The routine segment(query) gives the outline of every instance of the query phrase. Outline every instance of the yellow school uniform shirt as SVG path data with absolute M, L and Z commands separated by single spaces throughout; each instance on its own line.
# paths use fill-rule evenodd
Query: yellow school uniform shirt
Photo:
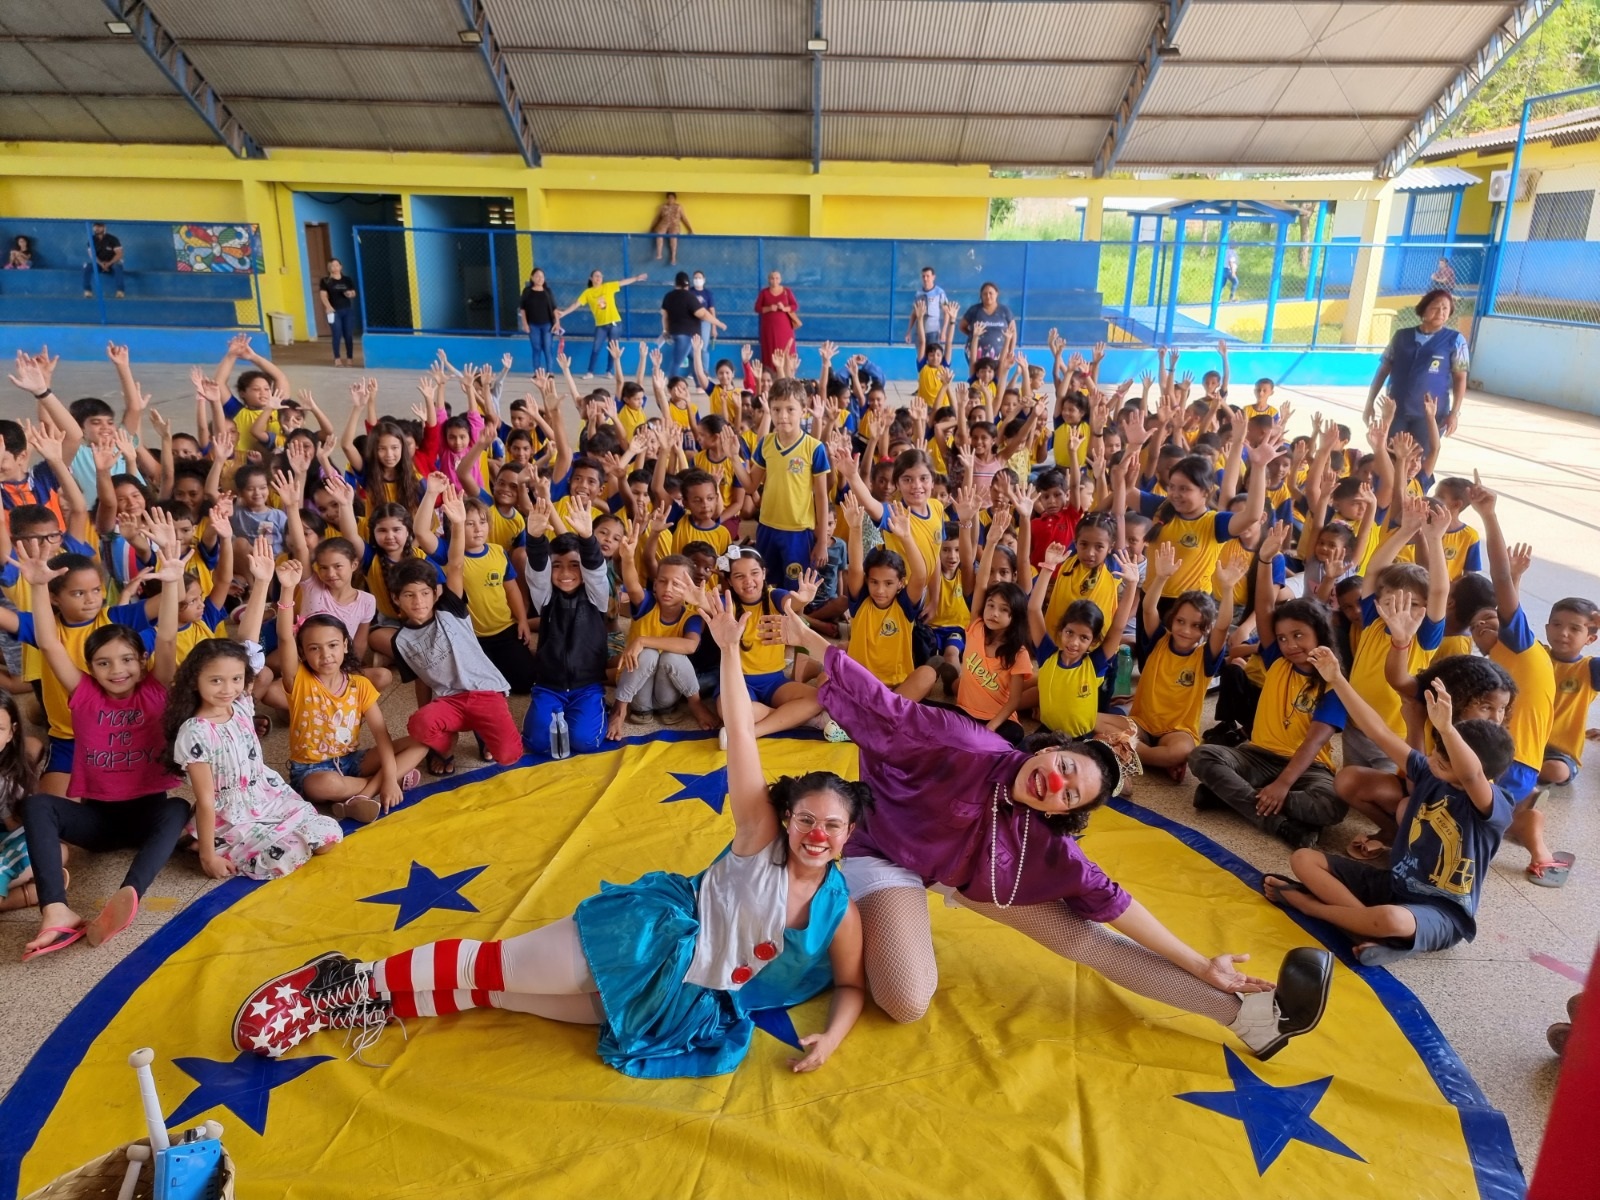
M 773 433 L 764 438 L 756 453 L 756 462 L 765 469 L 758 523 L 774 529 L 794 532 L 814 529 L 816 522 L 815 499 L 813 486 L 814 468 L 822 443 L 808 434 L 802 434 L 788 447 L 780 446 L 778 434 Z
M 887 607 L 880 608 L 866 594 L 852 612 L 848 656 L 863 666 L 886 686 L 895 687 L 903 682 L 914 670 L 912 632 L 915 621 L 915 609 L 903 589 Z
M 489 543 L 479 552 L 465 551 L 462 561 L 464 594 L 475 633 L 481 638 L 504 632 L 513 622 L 504 586 L 509 570 L 506 553 L 497 545 Z
M 641 615 L 636 615 L 630 624 L 629 637 L 630 642 L 646 637 L 655 638 L 678 638 L 686 636 L 684 627 L 690 618 L 695 616 L 697 610 L 687 604 L 683 604 L 676 619 L 669 621 L 665 618 L 661 606 L 652 596 L 648 609 Z
M 498 506 L 490 504 L 489 508 L 488 539 L 490 543 L 497 546 L 509 557 L 517 541 L 526 532 L 526 520 L 522 513 L 514 508 L 509 516 L 502 513 Z
M 964 630 L 971 620 L 970 605 L 963 591 L 959 569 L 953 577 L 938 576 L 939 592 L 933 623 L 936 628 L 955 628 Z
M 596 325 L 614 324 L 620 322 L 620 314 L 616 301 L 617 294 L 623 285 L 619 282 L 605 282 L 597 286 L 586 287 L 577 298 L 577 303 L 585 305 L 589 308 Z
M 1325 690 L 1318 675 L 1296 671 L 1287 660 L 1280 657 L 1266 671 L 1250 737 L 1251 742 L 1270 752 L 1286 759 L 1292 758 L 1307 739 L 1315 710 Z M 1319 750 L 1316 761 L 1332 769 L 1331 739 Z
M 949 466 L 952 461 L 956 461 L 956 453 L 953 447 L 946 446 L 935 437 L 928 440 L 927 448 L 934 474 L 948 477 L 950 473 Z
M 925 511 L 921 513 L 908 509 L 912 528 L 912 538 L 922 559 L 924 570 L 930 573 L 937 572 L 940 552 L 943 543 L 946 518 L 946 510 L 943 502 L 934 497 L 929 497 Z M 884 545 L 888 549 L 906 558 L 906 548 L 900 537 L 884 528 Z
M 1086 462 L 1090 447 L 1090 427 L 1088 421 L 1083 421 L 1074 426 L 1065 422 L 1055 429 L 1052 441 L 1052 457 L 1056 465 L 1063 468 L 1082 468 Z M 1070 436 L 1075 429 L 1083 439 L 1075 456 L 1071 447 Z
M 698 527 L 689 516 L 685 515 L 671 527 L 662 531 L 657 540 L 656 551 L 658 559 L 671 554 L 682 554 L 686 546 L 697 541 L 709 544 L 716 555 L 721 556 L 726 553 L 731 543 L 731 533 L 724 524 L 716 523 L 707 528 Z
M 735 386 L 724 387 L 719 384 L 714 384 L 708 394 L 708 406 L 711 413 L 719 416 L 737 428 L 741 414 L 742 400 L 741 390 Z
M 367 590 L 373 594 L 379 613 L 389 618 L 398 619 L 399 615 L 388 589 L 385 574 L 385 568 L 391 565 L 381 552 L 376 552 L 365 572 Z M 409 557 L 420 558 L 426 557 L 420 548 L 414 546 Z
M 176 663 L 180 666 L 194 649 L 203 642 L 219 636 L 218 631 L 209 626 L 203 620 L 193 622 L 178 629 L 176 637 Z M 153 653 L 150 660 L 153 666 Z
M 1269 404 L 1268 406 L 1258 408 L 1253 403 L 1244 410 L 1244 418 L 1247 420 L 1252 417 L 1257 416 L 1268 416 L 1275 417 L 1279 414 L 1277 407 Z
M 773 674 L 785 669 L 785 647 L 781 644 L 767 644 L 760 641 L 758 625 L 762 616 L 781 615 L 783 608 L 773 600 L 773 589 L 769 586 L 764 588 L 762 598 L 754 603 L 747 603 L 735 597 L 739 612 L 751 614 L 741 638 L 741 667 L 746 676 Z
M 48 720 L 48 733 L 51 738 L 69 740 L 74 737 L 69 701 L 70 693 L 53 672 L 42 668 L 40 677 L 43 703 Z M 110 624 L 109 610 L 103 609 L 94 620 L 80 625 L 67 625 L 58 618 L 56 624 L 61 642 L 75 666 L 86 674 L 88 669 L 84 649 L 86 641 L 93 632 Z
M 241 401 L 241 406 L 232 419 L 238 433 L 238 441 L 236 453 L 236 461 L 242 461 L 244 455 L 253 450 L 262 449 L 262 443 L 251 435 L 252 428 L 262 411 L 244 406 Z M 278 415 L 275 411 L 269 418 L 267 424 L 267 432 L 274 440 L 275 445 L 281 444 L 281 428 Z
M 1174 597 L 1188 590 L 1212 591 L 1214 571 L 1225 539 L 1219 539 L 1216 533 L 1217 511 L 1209 509 L 1193 520 L 1175 516 L 1163 526 L 1157 541 L 1173 545 L 1179 561 L 1178 569 L 1167 582 L 1162 592 L 1164 598 Z
M 717 482 L 720 502 L 724 508 L 730 506 L 736 479 L 731 458 L 713 459 L 707 451 L 702 450 L 696 452 L 692 459 L 694 467 L 712 476 Z
M 1090 600 L 1100 608 L 1104 622 L 1109 625 L 1116 610 L 1119 594 L 1118 582 L 1106 563 L 1092 570 L 1080 562 L 1076 555 L 1072 555 L 1059 567 L 1045 612 L 1046 633 L 1053 638 L 1068 607 L 1077 600 Z
M 1171 645 L 1170 636 L 1163 633 L 1147 655 L 1136 686 L 1129 715 L 1143 732 L 1157 738 L 1171 732 L 1186 732 L 1198 742 L 1200 720 L 1209 677 L 1207 658 L 1210 649 L 1204 641 L 1187 655 L 1178 653 Z
M 323 684 L 314 672 L 302 666 L 297 673 L 289 697 L 290 725 L 290 760 L 310 765 L 329 761 L 350 754 L 358 748 L 363 714 L 380 701 L 377 688 L 362 675 L 346 675 L 342 691 L 336 693 Z
M 669 400 L 666 406 L 668 414 L 681 431 L 686 432 L 692 429 L 696 418 L 692 400 L 682 405 L 676 402 Z
M 1391 635 L 1386 624 L 1378 614 L 1376 597 L 1370 596 L 1362 600 L 1362 635 L 1355 647 L 1349 679 L 1352 686 L 1378 714 L 1397 736 L 1405 737 L 1401 697 L 1386 680 L 1385 665 L 1391 646 Z M 1430 649 L 1424 646 L 1428 624 L 1427 620 L 1412 643 L 1407 657 L 1407 672 L 1413 676 L 1428 666 L 1435 656 L 1437 645 Z
M 1552 655 L 1552 661 L 1556 686 L 1553 717 L 1549 737 L 1549 747 L 1567 755 L 1581 765 L 1589 707 L 1600 692 L 1596 685 L 1596 660 L 1588 657 L 1567 661 L 1554 660 Z
M 1053 731 L 1075 737 L 1087 734 L 1095 728 L 1099 692 L 1106 660 L 1097 651 L 1085 655 L 1075 664 L 1065 665 L 1059 652 L 1050 656 L 1038 670 L 1039 712 L 1042 723 Z
M 1457 528 L 1447 530 L 1441 538 L 1449 577 L 1452 582 L 1458 579 L 1469 569 L 1478 569 L 1482 566 L 1479 560 L 1481 552 L 1476 551 L 1480 538 L 1476 529 L 1464 523 Z
M 553 506 L 554 511 L 570 529 L 570 517 L 575 510 L 573 497 L 569 494 L 556 501 Z M 597 520 L 601 517 L 607 515 L 609 510 L 591 503 L 590 510 L 591 520 Z M 625 511 L 617 514 L 623 521 L 626 528 L 627 518 Z
M 918 377 L 917 396 L 932 408 L 937 400 L 943 386 L 943 382 L 939 369 L 931 366 L 925 366 L 919 370 Z
M 637 431 L 648 421 L 649 417 L 642 404 L 637 407 L 624 403 L 619 406 L 617 413 L 617 423 L 624 443 L 630 442 Z
M 1533 639 L 1524 611 L 1519 608 L 1512 623 L 1502 623 L 1500 639 L 1491 649 L 1489 658 L 1507 670 L 1517 687 L 1517 694 L 1506 721 L 1506 726 L 1513 739 L 1516 762 L 1537 771 L 1541 769 L 1552 729 L 1557 686 L 1553 660 L 1548 649 Z M 1520 633 L 1528 647 L 1518 652 L 1507 644 L 1508 635 L 1514 639 Z

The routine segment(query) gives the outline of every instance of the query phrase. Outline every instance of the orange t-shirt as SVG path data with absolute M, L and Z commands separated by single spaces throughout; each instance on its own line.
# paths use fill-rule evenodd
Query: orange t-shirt
M 1031 677 L 1034 673 L 1034 665 L 1026 647 L 1019 649 L 1010 664 L 987 654 L 985 642 L 986 629 L 980 617 L 966 629 L 966 644 L 956 699 L 959 707 L 970 715 L 984 722 L 992 720 L 1009 703 L 1013 675 Z

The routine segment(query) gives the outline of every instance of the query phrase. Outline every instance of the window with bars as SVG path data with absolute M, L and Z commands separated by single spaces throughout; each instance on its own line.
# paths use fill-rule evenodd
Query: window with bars
M 1528 234 L 1528 240 L 1586 241 L 1595 194 L 1593 190 L 1542 193 L 1536 196 Z
M 1413 194 L 1410 233 L 1413 238 L 1442 240 L 1448 236 L 1450 216 L 1455 202 L 1456 193 L 1448 191 Z

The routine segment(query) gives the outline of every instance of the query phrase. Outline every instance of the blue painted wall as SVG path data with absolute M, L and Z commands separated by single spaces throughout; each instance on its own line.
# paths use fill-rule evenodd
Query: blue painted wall
M 104 364 L 107 342 L 126 344 L 134 362 L 157 362 L 211 365 L 221 358 L 234 334 L 232 330 L 99 325 L 7 324 L 4 329 L 8 345 L 29 346 L 48 345 L 52 354 L 69 361 L 94 361 Z M 253 336 L 252 346 L 259 354 L 271 358 L 271 347 L 266 336 Z
M 1470 370 L 1470 385 L 1501 395 L 1510 396 L 1571 411 L 1600 416 L 1600 399 L 1592 384 L 1600 367 L 1600 327 L 1514 318 L 1484 317 L 1480 322 Z
M 356 278 L 356 247 L 352 229 L 358 225 L 398 225 L 394 196 L 377 194 L 351 195 L 324 193 L 296 193 L 294 197 L 296 232 L 302 266 L 302 284 L 306 298 L 306 312 L 320 315 L 317 285 L 326 271 L 326 263 L 310 261 L 304 228 L 307 223 L 324 223 L 328 225 L 333 255 L 340 260 L 347 277 Z M 318 337 L 326 337 L 326 324 L 318 318 Z M 358 333 L 363 305 L 355 305 Z
M 419 324 L 425 329 L 494 331 L 493 299 L 494 289 L 489 270 L 489 234 L 482 232 L 487 223 L 487 200 L 475 197 L 413 195 L 411 205 L 413 227 L 418 231 L 411 236 L 420 303 Z

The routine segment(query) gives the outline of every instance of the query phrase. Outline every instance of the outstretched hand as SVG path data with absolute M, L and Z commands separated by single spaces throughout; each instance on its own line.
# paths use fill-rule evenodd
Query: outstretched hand
M 739 653 L 741 640 L 750 618 L 750 613 L 739 613 L 729 597 L 719 590 L 693 587 L 686 594 L 687 603 L 698 612 L 705 626 L 719 647 L 726 653 Z
M 1249 954 L 1223 954 L 1210 959 L 1205 969 L 1197 977 L 1219 990 L 1234 993 L 1264 992 L 1274 990 L 1274 986 L 1270 981 L 1247 975 L 1239 970 L 1235 964 L 1249 961 Z

